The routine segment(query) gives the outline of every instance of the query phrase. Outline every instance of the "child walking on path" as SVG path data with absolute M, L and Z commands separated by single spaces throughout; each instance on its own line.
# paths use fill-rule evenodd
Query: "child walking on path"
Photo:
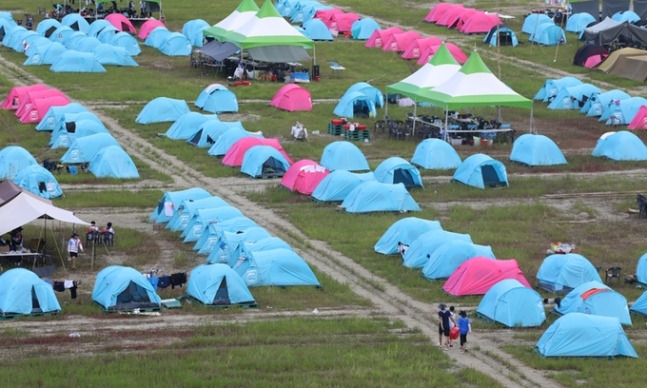
M 460 345 L 461 353 L 464 353 L 467 349 L 467 334 L 471 332 L 471 324 L 470 320 L 467 316 L 466 310 L 460 310 L 459 317 L 457 321 L 457 326 L 459 327 L 460 339 Z

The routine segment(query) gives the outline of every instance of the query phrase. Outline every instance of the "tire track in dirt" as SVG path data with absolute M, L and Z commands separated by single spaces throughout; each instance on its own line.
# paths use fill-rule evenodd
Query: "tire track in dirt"
M 117 121 L 96 109 L 94 112 L 110 130 L 113 135 L 130 155 L 139 159 L 153 169 L 172 176 L 174 183 L 164 188 L 166 190 L 178 190 L 193 187 L 201 187 L 229 202 L 266 229 L 271 230 L 291 244 L 300 255 L 310 264 L 336 281 L 346 285 L 356 294 L 369 300 L 374 304 L 376 312 L 402 321 L 409 327 L 419 329 L 435 343 L 437 334 L 437 321 L 435 315 L 435 303 L 426 303 L 413 300 L 399 289 L 382 278 L 375 275 L 351 259 L 332 249 L 325 241 L 312 240 L 287 221 L 279 217 L 276 213 L 248 200 L 236 189 L 238 184 L 251 182 L 243 178 L 210 178 L 202 175 L 172 155 L 158 149 L 129 130 L 119 125 Z M 446 352 L 455 362 L 463 366 L 476 369 L 492 378 L 505 387 L 534 387 L 557 386 L 556 382 L 547 378 L 539 371 L 533 370 L 514 360 L 507 354 L 499 350 L 497 345 L 473 335 L 470 339 L 472 349 L 479 349 L 484 352 L 472 352 L 462 355 L 457 352 Z M 2 58 L 0 72 L 20 75 L 12 79 L 18 86 L 33 83 L 44 83 L 22 69 L 8 62 Z M 517 373 L 510 370 L 517 368 Z

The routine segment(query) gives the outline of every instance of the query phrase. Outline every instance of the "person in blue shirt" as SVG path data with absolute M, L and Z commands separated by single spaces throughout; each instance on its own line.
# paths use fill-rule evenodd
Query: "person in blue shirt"
M 460 345 L 461 353 L 464 353 L 467 349 L 467 334 L 471 332 L 471 324 L 470 320 L 467 316 L 466 310 L 461 310 L 459 313 L 459 317 L 457 321 L 457 325 L 459 329 L 460 339 Z

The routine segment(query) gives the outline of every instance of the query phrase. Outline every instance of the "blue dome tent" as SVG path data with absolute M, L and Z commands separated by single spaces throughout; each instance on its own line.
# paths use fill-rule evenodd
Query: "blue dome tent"
M 17 174 L 13 180 L 15 184 L 32 193 L 44 198 L 49 199 L 57 198 L 63 195 L 63 192 L 58 182 L 52 173 L 44 167 L 37 164 L 33 164 L 24 168 Z
M 184 237 L 183 243 L 196 242 L 201 236 L 208 224 L 215 222 L 221 222 L 233 218 L 244 216 L 240 210 L 235 207 L 227 205 L 196 209 L 183 230 L 181 237 Z
M 47 38 L 58 28 L 62 25 L 61 22 L 54 18 L 47 18 L 40 21 L 37 25 L 35 31 L 40 35 Z
M 337 170 L 333 171 L 321 180 L 311 195 L 316 200 L 324 202 L 342 202 L 355 187 L 366 181 L 374 180 L 374 175 L 372 172 L 364 173 L 355 173 L 345 170 Z
M 191 54 L 192 50 L 192 45 L 188 38 L 178 32 L 173 32 L 168 34 L 165 39 L 162 43 L 158 48 L 160 52 L 166 55 L 171 56 L 187 56 Z
M 637 358 L 638 355 L 629 341 L 618 319 L 614 318 L 578 313 L 569 313 L 559 318 L 549 326 L 535 345 L 535 349 L 544 357 L 608 357 L 623 356 Z
M 106 132 L 104 133 L 99 133 L 74 139 L 66 152 L 60 159 L 61 163 L 68 164 L 90 163 L 99 151 L 105 147 L 114 145 L 119 146 L 118 141 L 113 136 Z
M 585 113 L 587 117 L 599 117 L 604 113 L 611 103 L 615 103 L 631 97 L 630 95 L 623 91 L 618 89 L 615 89 L 597 94 L 594 94 L 589 98 L 580 111 L 580 113 Z
M 242 128 L 236 128 L 236 127 L 228 130 L 221 134 L 214 145 L 210 147 L 207 153 L 213 156 L 224 156 L 227 152 L 236 142 L 244 137 L 253 136 L 262 138 L 263 136 L 260 134 L 249 132 Z
M 525 18 L 522 27 L 521 32 L 531 35 L 540 24 L 547 23 L 554 23 L 552 19 L 548 15 L 541 13 L 529 13 Z
M 635 12 L 631 10 L 624 10 L 614 13 L 611 18 L 611 19 L 619 22 L 624 22 L 633 23 L 637 22 L 641 20 L 640 16 Z
M 37 165 L 38 163 L 36 160 L 27 150 L 20 146 L 6 146 L 0 150 L 0 179 L 8 179 L 12 180 L 20 171 L 31 165 Z
M 461 159 L 456 150 L 448 143 L 440 139 L 425 139 L 417 145 L 411 160 L 411 164 L 418 166 L 425 169 L 442 169 L 444 170 L 457 168 L 461 163 Z
M 570 15 L 567 20 L 565 28 L 565 32 L 582 33 L 586 27 L 588 27 L 591 23 L 598 22 L 592 15 L 587 12 L 578 12 Z
M 223 122 L 218 119 L 211 119 L 202 123 L 198 128 L 194 135 L 187 139 L 187 143 L 195 146 L 199 148 L 208 148 L 212 147 L 223 133 L 232 128 L 245 129 L 240 121 L 230 122 Z
M 28 56 L 23 65 L 27 66 L 34 65 L 52 65 L 67 49 L 61 44 L 57 42 L 51 42 L 46 45 L 36 46 L 35 52 Z
M 518 39 L 515 32 L 506 26 L 501 24 L 493 26 L 490 30 L 484 37 L 483 42 L 490 45 L 495 47 L 500 44 L 501 45 L 507 45 L 515 47 L 519 44 Z
M 66 122 L 67 126 L 63 129 L 55 129 L 52 133 L 50 139 L 50 146 L 52 149 L 61 148 L 68 148 L 73 142 L 76 139 L 99 133 L 108 133 L 108 130 L 102 122 L 91 119 L 80 119 L 82 120 L 68 121 Z M 67 118 L 70 115 L 66 115 Z
M 203 198 L 195 199 L 190 198 L 181 201 L 176 211 L 167 223 L 166 228 L 175 231 L 185 231 L 191 220 L 198 210 L 202 209 L 217 208 L 224 206 L 231 206 L 223 199 L 216 196 L 211 196 Z M 222 220 L 227 219 L 232 217 L 228 217 L 226 218 L 219 218 Z
M 376 117 L 376 111 L 375 104 L 371 98 L 360 92 L 347 92 L 342 97 L 334 109 L 332 113 L 340 117 L 352 118 L 357 117 Z
M 86 36 L 75 38 L 77 36 L 75 35 L 67 42 L 66 46 L 68 49 L 73 50 L 84 52 L 92 53 L 95 47 L 103 43 L 96 37 Z
M 422 269 L 422 273 L 425 278 L 434 280 L 449 278 L 454 271 L 464 262 L 474 257 L 484 257 L 494 259 L 496 258 L 490 246 L 485 246 L 459 240 L 450 240 L 443 244 L 433 251 Z
M 60 106 L 52 106 L 43 117 L 36 127 L 36 130 L 41 131 L 52 131 L 55 127 L 58 122 L 63 119 L 65 114 L 70 113 L 78 113 L 82 112 L 87 111 L 87 108 L 79 103 L 73 102 L 66 105 Z
M 510 161 L 518 162 L 530 166 L 549 166 L 562 164 L 566 164 L 567 162 L 563 154 L 557 145 L 549 138 L 543 135 L 535 134 L 523 134 L 514 141 L 510 156 Z
M 87 34 L 90 29 L 90 24 L 83 16 L 78 13 L 67 13 L 61 20 L 60 24 L 71 28 L 74 30 L 82 32 Z
M 129 55 L 134 56 L 141 54 L 141 48 L 138 41 L 130 34 L 123 31 L 119 31 L 113 36 L 108 43 L 126 49 Z
M 617 318 L 622 325 L 632 325 L 626 298 L 621 294 L 602 283 L 597 281 L 590 281 L 581 284 L 569 292 L 554 309 L 556 313 L 562 315 L 575 312 L 587 314 Z
M 209 192 L 202 188 L 195 187 L 183 190 L 165 192 L 161 199 L 158 202 L 156 207 L 150 215 L 149 220 L 154 221 L 157 223 L 163 223 L 168 222 L 175 213 L 177 209 L 183 201 L 188 199 L 197 200 L 202 198 L 213 197 Z
M 603 91 L 596 86 L 588 83 L 584 83 L 576 85 L 562 88 L 558 92 L 554 99 L 548 104 L 548 109 L 557 110 L 581 109 L 585 102 L 594 94 L 598 94 Z
M 481 300 L 476 311 L 477 315 L 486 319 L 500 323 L 508 327 L 539 327 L 546 320 L 546 316 L 542 298 L 540 294 L 534 290 L 525 286 L 515 279 L 504 279 L 492 286 L 486 293 Z
M 97 178 L 103 178 L 107 177 L 128 179 L 131 178 L 139 178 L 139 174 L 134 163 L 128 154 L 119 146 L 113 145 L 101 149 L 95 156 L 90 163 L 89 167 L 89 171 L 94 174 Z
M 501 162 L 496 160 L 485 154 L 473 154 L 464 160 L 453 175 L 452 180 L 474 187 L 484 189 L 485 187 L 508 186 L 507 173 L 505 167 Z
M 244 261 L 233 269 L 238 272 L 249 287 L 264 286 L 311 286 L 320 287 L 320 283 L 306 262 L 292 250 L 284 249 L 276 249 L 272 250 L 249 252 Z
M 167 38 L 171 35 L 171 31 L 166 28 L 162 26 L 158 26 L 151 31 L 146 38 L 144 42 L 145 45 L 160 50 L 160 48 L 164 43 Z
M 197 300 L 206 305 L 215 306 L 226 306 L 237 305 L 249 307 L 255 307 L 256 303 L 250 291 L 238 273 L 228 266 L 224 264 L 215 264 L 209 265 L 203 264 L 194 268 L 190 273 L 187 283 L 187 295 Z
M 621 161 L 647 160 L 647 148 L 640 138 L 633 133 L 625 130 L 609 134 L 606 136 L 603 135 L 598 141 L 592 153 L 593 157 L 606 157 L 612 160 Z
M 410 246 L 418 237 L 426 232 L 434 230 L 442 230 L 440 222 L 435 220 L 428 220 L 416 217 L 405 217 L 393 223 L 385 232 L 376 243 L 373 248 L 375 252 L 387 255 L 398 253 L 397 248 L 399 241 Z
M 280 153 L 276 148 L 265 145 L 258 145 L 249 148 L 244 155 L 240 171 L 254 178 L 263 177 L 282 177 L 289 168 L 290 164 L 283 154 Z
M 352 38 L 358 40 L 368 40 L 375 30 L 380 30 L 381 28 L 379 24 L 373 19 L 369 17 L 365 17 L 356 21 L 352 24 L 351 29 Z
M 101 306 L 105 310 L 110 312 L 125 311 L 131 311 L 137 309 L 152 309 L 159 310 L 161 307 L 161 298 L 156 294 L 155 290 L 149 281 L 143 274 L 132 268 L 123 266 L 113 265 L 104 268 L 97 273 L 95 283 L 92 294 L 92 300 Z
M 548 102 L 552 100 L 557 94 L 561 88 L 577 85 L 582 83 L 582 81 L 574 77 L 570 76 L 568 76 L 558 79 L 550 79 L 546 81 L 542 87 L 536 94 L 533 98 L 535 100 L 539 100 L 544 102 Z
M 336 141 L 328 144 L 324 149 L 322 153 L 320 164 L 332 171 L 338 170 L 359 171 L 366 171 L 370 169 L 366 158 L 360 149 L 354 144 L 348 141 Z
M 610 104 L 603 112 L 598 121 L 606 121 L 606 125 L 625 125 L 630 123 L 642 105 L 647 105 L 647 99 L 640 97 L 630 97 Z
M 209 224 L 203 232 L 202 236 L 199 238 L 193 248 L 193 250 L 197 250 L 197 254 L 208 255 L 215 249 L 218 248 L 221 236 L 225 232 L 242 232 L 247 229 L 260 226 L 256 222 L 247 217 L 238 217 L 227 219 L 216 224 Z
M 562 45 L 566 45 L 566 37 L 563 29 L 555 24 L 551 21 L 552 22 L 543 23 L 537 26 L 535 31 L 529 36 L 529 41 L 534 42 L 538 44 L 549 46 Z
M 137 62 L 130 56 L 126 49 L 106 43 L 102 43 L 94 47 L 93 53 L 99 62 L 103 65 L 127 66 L 131 66 L 135 67 L 138 66 Z
M 235 94 L 224 86 L 220 84 L 211 84 L 202 90 L 195 102 L 195 106 L 209 112 L 216 113 L 234 113 L 238 112 L 238 102 Z
M 44 313 L 56 313 L 60 311 L 61 307 L 50 284 L 39 278 L 37 274 L 25 268 L 14 268 L 3 272 L 0 276 L 0 316 L 5 318 L 20 315 L 41 315 Z
M 346 94 L 354 92 L 359 92 L 365 95 L 371 99 L 376 107 L 384 107 L 384 96 L 381 90 L 370 84 L 366 82 L 357 82 L 349 87 L 346 92 Z
M 214 114 L 204 114 L 197 112 L 188 112 L 178 117 L 165 133 L 165 136 L 170 139 L 179 140 L 186 140 L 191 137 L 197 132 L 197 128 L 203 123 L 209 120 L 213 120 L 218 119 L 218 116 Z
M 222 231 L 218 243 L 217 247 L 210 252 L 206 260 L 206 264 L 221 263 L 227 264 L 231 267 L 234 267 L 241 257 L 241 250 L 244 242 L 254 242 L 271 237 L 271 234 L 265 229 L 259 226 L 254 226 L 236 232 Z
M 645 253 L 638 259 L 635 276 L 636 276 L 638 282 L 643 284 L 647 284 L 647 253 Z
M 410 268 L 424 268 L 434 252 L 443 245 L 450 242 L 457 241 L 471 244 L 472 240 L 470 234 L 464 234 L 447 231 L 440 229 L 434 229 L 423 233 L 410 243 L 405 243 L 410 246 L 405 252 L 403 256 L 403 266 Z
M 94 54 L 72 50 L 66 50 L 61 55 L 51 66 L 49 70 L 56 72 L 106 72 L 106 70 L 95 57 Z
M 375 179 L 379 182 L 393 184 L 402 183 L 407 189 L 415 187 L 423 187 L 422 179 L 420 173 L 417 168 L 403 158 L 397 157 L 390 157 L 381 162 L 374 171 Z
M 631 306 L 629 310 L 630 310 L 631 313 L 639 314 L 645 316 L 647 316 L 647 291 L 646 291 L 641 294 L 641 295 Z
M 402 183 L 393 184 L 389 183 L 382 183 L 375 181 L 366 181 L 355 187 L 346 197 L 340 206 L 347 212 L 352 213 L 387 212 L 389 211 L 396 212 L 420 211 L 420 208 Z
M 306 36 L 312 40 L 317 41 L 333 41 L 334 39 L 328 27 L 324 24 L 322 20 L 317 18 L 313 18 L 303 23 L 303 27 Z
M 536 277 L 538 281 L 538 286 L 550 292 L 568 292 L 583 283 L 591 281 L 595 281 L 602 282 L 598 272 L 588 259 L 581 255 L 574 253 L 567 253 L 565 254 L 553 254 L 546 257 L 543 261 L 538 270 Z
M 194 19 L 188 21 L 184 23 L 182 30 L 182 34 L 187 38 L 194 47 L 202 47 L 204 42 L 204 37 L 203 30 L 210 27 L 209 23 L 202 19 Z
M 185 100 L 175 99 L 164 97 L 157 97 L 146 104 L 136 118 L 136 122 L 140 124 L 146 124 L 162 122 L 174 122 L 183 115 L 190 112 L 189 107 Z

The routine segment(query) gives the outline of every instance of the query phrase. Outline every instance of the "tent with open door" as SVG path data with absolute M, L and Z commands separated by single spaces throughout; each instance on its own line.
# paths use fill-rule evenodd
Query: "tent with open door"
M 238 113 L 238 102 L 235 94 L 222 84 L 215 83 L 207 86 L 201 91 L 194 103 L 196 107 L 200 108 L 208 112 L 215 113 Z
M 398 157 L 390 157 L 381 162 L 376 168 L 374 172 L 375 178 L 378 182 L 384 183 L 395 184 L 401 183 L 408 189 L 416 187 L 423 187 L 422 179 L 419 170 L 405 159 Z
M 377 114 L 374 100 L 365 94 L 357 91 L 347 91 L 341 98 L 333 111 L 333 114 L 339 117 L 345 117 L 349 118 L 360 117 L 366 118 L 371 117 L 376 117 Z
M 103 308 L 107 312 L 132 311 L 137 309 L 142 310 L 154 310 L 159 311 L 161 308 L 161 299 L 157 294 L 150 281 L 140 272 L 130 267 L 116 265 L 112 265 L 102 269 L 97 273 L 95 283 L 92 294 L 92 300 Z
M 244 154 L 240 170 L 253 178 L 260 178 L 283 177 L 290 167 L 290 163 L 281 152 L 272 146 L 264 145 L 256 145 L 249 148 Z
M 37 164 L 32 164 L 19 172 L 13 180 L 15 184 L 32 193 L 44 198 L 51 199 L 59 197 L 63 195 L 63 192 L 58 182 L 52 173 L 44 167 Z
M 487 187 L 508 186 L 507 174 L 506 169 L 502 162 L 494 159 L 487 155 L 481 153 L 477 153 L 470 156 L 463 161 L 453 174 L 452 180 L 470 186 L 483 189 Z
M 191 270 L 187 283 L 187 295 L 197 300 L 206 305 L 213 306 L 227 306 L 236 305 L 250 307 L 256 306 L 256 303 L 251 293 L 239 274 L 226 264 L 202 264 Z
M 126 32 L 136 36 L 137 32 L 132 23 L 127 17 L 120 13 L 112 13 L 105 16 L 104 20 L 106 20 L 120 32 Z
M 0 274 L 0 318 L 12 318 L 21 315 L 37 315 L 57 313 L 62 309 L 57 299 L 52 285 L 40 278 L 36 273 L 24 268 L 12 268 Z
M 410 246 L 419 236 L 427 232 L 437 230 L 442 230 L 440 222 L 435 220 L 428 220 L 416 217 L 405 217 L 395 222 L 389 227 L 375 244 L 374 249 L 375 252 L 387 255 L 398 253 L 397 248 L 399 242 Z

